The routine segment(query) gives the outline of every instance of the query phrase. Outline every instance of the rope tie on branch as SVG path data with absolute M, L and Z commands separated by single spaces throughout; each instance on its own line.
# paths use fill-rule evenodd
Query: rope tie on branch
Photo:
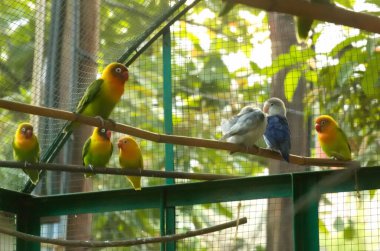
M 126 125 L 105 120 L 103 126 L 98 118 L 85 116 L 57 109 L 43 107 L 31 105 L 0 99 L 0 108 L 30 114 L 64 120 L 75 121 L 95 127 L 100 127 L 102 126 L 113 131 L 126 134 L 143 139 L 159 143 L 165 143 L 188 146 L 223 150 L 235 152 L 240 152 L 277 160 L 282 160 L 281 156 L 278 152 L 254 146 L 247 150 L 246 147 L 231 143 L 214 140 L 180 136 L 160 134 L 151 132 Z M 314 158 L 294 155 L 290 155 L 289 162 L 293 164 L 304 166 L 323 166 L 346 167 L 356 167 L 360 166 L 360 163 L 356 161 L 345 161 L 322 158 Z
M 67 247 L 86 247 L 90 248 L 111 247 L 123 247 L 139 245 L 145 244 L 166 242 L 170 241 L 174 241 L 196 236 L 202 235 L 222 230 L 233 227 L 236 227 L 237 220 L 234 220 L 225 223 L 209 227 L 196 230 L 191 230 L 184 233 L 178 234 L 169 235 L 158 237 L 141 238 L 129 240 L 121 241 L 96 241 L 74 240 L 64 240 L 54 239 L 36 236 L 13 230 L 6 228 L 0 227 L 0 233 L 10 235 L 24 240 L 29 241 L 44 243 Z M 239 225 L 247 223 L 247 218 L 243 217 L 238 220 Z

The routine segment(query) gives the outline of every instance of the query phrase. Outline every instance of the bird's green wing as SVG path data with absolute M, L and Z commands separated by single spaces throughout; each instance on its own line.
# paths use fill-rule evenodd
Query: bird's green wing
M 348 144 L 348 139 L 344 131 L 339 127 L 337 128 L 338 130 L 338 134 L 339 132 L 342 136 L 344 140 L 347 144 L 348 148 L 349 148 L 350 152 L 352 151 L 349 143 Z
M 82 113 L 83 111 L 87 106 L 99 93 L 101 89 L 101 87 L 104 81 L 103 79 L 97 79 L 89 85 L 80 101 L 79 101 L 78 105 L 76 109 L 76 113 Z
M 88 154 L 90 147 L 91 142 L 91 138 L 88 138 L 85 143 L 82 150 L 82 159 L 83 165 L 85 165 L 84 160 L 85 156 Z

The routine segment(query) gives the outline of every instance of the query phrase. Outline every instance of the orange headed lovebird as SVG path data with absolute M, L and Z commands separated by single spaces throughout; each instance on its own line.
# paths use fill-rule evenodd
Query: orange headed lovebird
M 122 168 L 137 169 L 143 169 L 143 160 L 140 148 L 137 142 L 130 136 L 125 136 L 121 138 L 120 138 L 118 142 L 119 154 L 119 161 L 120 165 Z M 127 176 L 128 179 L 136 191 L 137 190 L 141 190 L 141 177 L 137 176 Z
M 13 145 L 13 155 L 15 160 L 20 161 L 24 161 L 26 166 L 26 163 L 35 163 L 39 162 L 40 154 L 40 149 L 38 140 L 36 136 L 33 132 L 33 126 L 29 123 L 21 123 L 18 127 L 15 134 L 12 145 Z M 28 175 L 30 179 L 33 184 L 37 184 L 39 177 L 39 170 L 27 169 L 22 170 Z
M 351 149 L 346 136 L 342 129 L 338 125 L 336 121 L 330 116 L 326 115 L 324 115 L 317 117 L 315 128 L 318 134 L 318 139 L 323 150 L 327 156 L 332 157 L 339 160 L 351 160 Z
M 111 157 L 113 150 L 113 146 L 110 140 L 111 136 L 111 131 L 107 129 L 103 128 L 94 128 L 93 132 L 90 138 L 88 138 L 83 147 L 82 152 L 83 165 L 92 168 L 93 166 L 100 167 L 105 167 L 109 161 Z M 85 176 L 87 178 L 93 176 L 91 173 L 86 173 Z
M 107 119 L 116 105 L 119 101 L 121 97 L 124 92 L 124 85 L 129 77 L 129 73 L 127 68 L 123 64 L 117 63 L 110 63 L 103 71 L 101 77 L 90 84 L 78 104 L 75 113 L 95 117 L 93 116 L 99 117 L 103 122 L 103 119 Z M 65 131 L 69 131 L 73 129 L 75 122 L 69 122 L 65 127 Z

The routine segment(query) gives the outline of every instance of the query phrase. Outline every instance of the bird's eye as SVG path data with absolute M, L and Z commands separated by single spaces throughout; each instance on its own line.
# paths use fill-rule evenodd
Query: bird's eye
M 104 129 L 103 127 L 101 130 L 102 133 L 105 133 L 106 131 L 105 127 Z
M 275 104 L 273 103 L 269 104 L 272 106 Z
M 27 131 L 26 130 L 26 128 L 24 127 L 20 130 L 23 132 Z
M 122 69 L 118 67 L 118 68 L 115 69 L 116 74 L 117 73 L 121 73 L 122 71 Z
M 126 140 L 124 140 L 123 143 L 126 144 L 129 142 Z
M 321 125 L 325 125 L 326 123 L 325 119 L 324 121 L 323 119 L 321 122 Z

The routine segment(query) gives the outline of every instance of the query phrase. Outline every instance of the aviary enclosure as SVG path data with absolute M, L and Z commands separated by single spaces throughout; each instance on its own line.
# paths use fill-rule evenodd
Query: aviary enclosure
M 2 141 L 0 165 L 0 250 L 177 250 L 380 250 L 380 210 L 378 189 L 380 185 L 380 35 L 380 3 L 375 0 L 336 0 L 328 3 L 297 1 L 235 1 L 95 0 L 69 1 L 55 0 L 0 1 L 0 128 Z M 133 135 L 142 149 L 145 171 L 139 173 L 120 170 L 117 146 L 107 167 L 94 167 L 95 177 L 84 179 L 81 153 L 84 142 L 92 132 L 92 126 L 101 126 L 99 119 L 82 116 L 72 113 L 88 85 L 98 77 L 107 64 L 115 61 L 125 64 L 130 70 L 123 97 L 110 116 L 113 121 L 105 121 L 105 126 L 113 131 L 111 141 L 115 144 L 123 134 Z M 243 106 L 250 104 L 261 108 L 269 97 L 278 97 L 285 101 L 292 142 L 290 163 L 283 161 L 278 153 L 267 149 L 263 139 L 257 142 L 258 147 L 248 148 L 220 141 L 222 120 L 237 114 Z M 21 170 L 25 163 L 13 161 L 12 142 L 18 123 L 26 121 L 32 123 L 41 146 L 41 163 L 27 167 L 42 170 L 36 187 Z M 328 159 L 317 141 L 314 119 L 323 113 L 333 116 L 347 136 L 352 152 L 353 161 Z M 59 140 L 60 131 L 67 120 L 77 120 L 84 124 L 72 133 Z M 126 179 L 125 174 L 142 175 L 142 191 L 135 191 Z M 305 38 L 298 38 L 301 20 L 296 15 L 311 23 Z M 232 8 L 219 15 L 226 6 Z

